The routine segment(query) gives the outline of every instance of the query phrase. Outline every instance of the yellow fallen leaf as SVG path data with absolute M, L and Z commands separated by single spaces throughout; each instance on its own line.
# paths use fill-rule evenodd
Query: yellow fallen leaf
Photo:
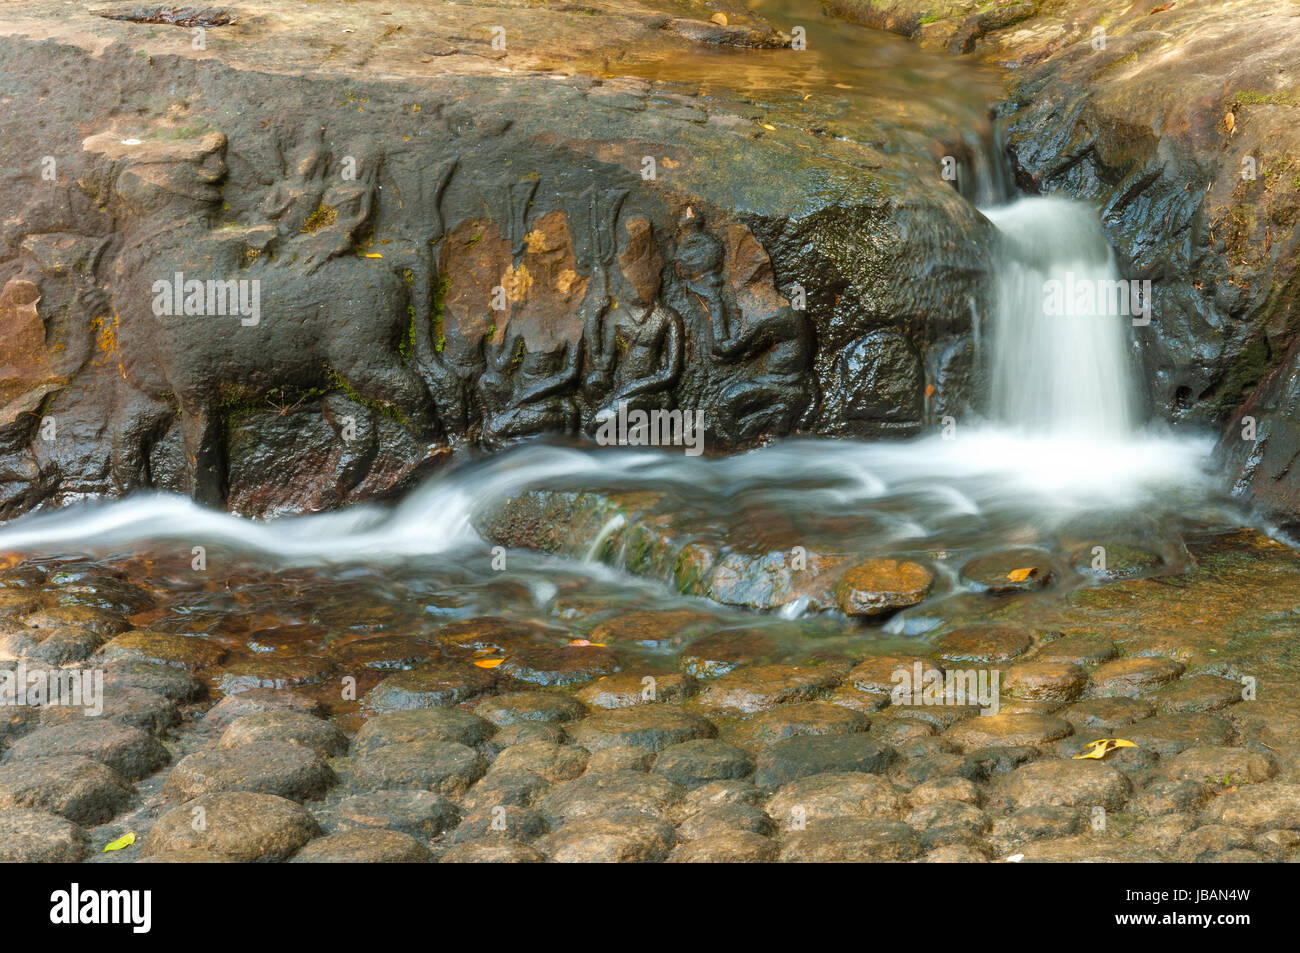
M 1037 570 L 1033 567 L 1015 569 L 1008 573 L 1006 578 L 1014 582 L 1020 582 L 1025 581 L 1035 574 Z
M 128 831 L 127 833 L 105 845 L 102 852 L 107 852 L 120 850 L 130 846 L 135 842 L 136 836 L 133 831 Z
M 607 647 L 606 643 L 597 643 L 581 638 L 576 638 L 567 643 L 568 646 L 591 647 Z
M 776 127 L 773 125 L 766 123 L 762 123 L 763 128 L 768 130 L 775 131 Z
M 710 17 L 711 22 L 721 26 L 728 26 L 728 19 L 725 13 L 717 12 Z
M 1100 739 L 1085 745 L 1085 752 L 1074 756 L 1073 760 L 1084 759 L 1103 759 L 1108 752 L 1121 748 L 1137 748 L 1136 744 L 1125 739 Z
M 368 253 L 363 257 L 370 259 L 382 259 L 382 254 L 378 253 Z
M 482 659 L 476 660 L 472 663 L 477 667 L 488 669 L 495 668 L 504 662 L 505 658 L 498 658 L 496 659 Z
M 1228 133 L 1232 133 L 1235 127 L 1235 116 L 1232 112 L 1228 112 L 1225 116 L 1224 123 Z

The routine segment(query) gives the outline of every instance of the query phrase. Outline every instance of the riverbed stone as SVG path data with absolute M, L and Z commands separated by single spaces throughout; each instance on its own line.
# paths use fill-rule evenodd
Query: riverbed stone
M 992 594 L 1001 594 L 1031 591 L 1045 587 L 1052 581 L 1053 571 L 1050 559 L 1042 551 L 1031 549 L 1015 549 L 980 556 L 965 563 L 961 569 L 961 576 L 966 585 L 974 591 Z
M 49 812 L 27 808 L 12 808 L 0 812 L 0 863 L 72 863 L 84 860 L 90 852 L 90 838 L 86 831 L 73 822 Z
M 1188 832 L 1179 839 L 1175 848 L 1170 851 L 1171 858 L 1184 863 L 1200 861 L 1202 857 L 1236 849 L 1249 849 L 1253 845 L 1254 839 L 1250 831 L 1243 828 L 1217 824 L 1206 824 Z
M 1185 670 L 1185 665 L 1171 659 L 1160 657 L 1131 657 L 1104 663 L 1091 673 L 1091 694 L 1097 697 L 1122 696 L 1134 696 L 1154 689 L 1173 681 L 1181 676 Z
M 1022 863 L 1143 863 L 1158 862 L 1164 860 L 1160 853 L 1114 836 L 1091 834 L 1081 834 L 1060 838 L 1035 840 L 1021 847 Z
M 256 687 L 225 695 L 219 702 L 203 715 L 203 725 L 223 730 L 239 718 L 254 714 L 285 710 L 311 715 L 320 715 L 321 709 L 319 702 L 306 695 L 292 690 Z
M 687 741 L 714 737 L 716 728 L 703 717 L 672 706 L 650 705 L 599 712 L 573 725 L 568 731 L 573 743 L 592 751 L 615 746 L 641 747 L 658 750 Z
M 170 761 L 170 754 L 156 739 L 141 729 L 108 721 L 84 718 L 53 726 L 40 728 L 15 742 L 5 754 L 4 763 L 36 760 L 67 755 L 81 755 L 103 763 L 129 780 L 134 780 L 148 776 Z
M 431 791 L 452 798 L 459 798 L 485 771 L 487 766 L 482 756 L 470 747 L 452 742 L 438 741 L 415 741 L 384 746 L 350 758 L 350 787 L 358 792 L 405 788 Z
M 330 650 L 330 657 L 338 666 L 347 671 L 357 668 L 366 668 L 384 671 L 393 670 L 407 670 L 429 662 L 434 658 L 438 648 L 432 642 L 419 636 L 395 635 L 372 636 L 339 644 Z
M 1032 660 L 1013 664 L 1002 673 L 1001 691 L 1014 698 L 1063 703 L 1072 701 L 1082 694 L 1088 682 L 1088 673 L 1083 667 L 1073 663 Z
M 100 655 L 107 666 L 124 659 L 167 665 L 195 674 L 213 669 L 224 661 L 226 653 L 222 647 L 200 636 L 189 636 L 149 630 L 133 630 L 115 636 L 102 647 Z
M 1016 747 L 1046 744 L 1071 735 L 1074 729 L 1068 721 L 1048 715 L 1028 713 L 1000 713 L 995 715 L 970 718 L 949 729 L 944 736 L 965 751 L 995 747 Z
M 613 812 L 645 815 L 657 818 L 666 817 L 670 809 L 682 801 L 686 791 L 681 785 L 663 776 L 634 771 L 616 771 L 589 775 L 557 784 L 539 799 L 536 808 L 554 828 L 566 825 L 575 819 Z
M 551 782 L 539 775 L 529 771 L 511 770 L 500 770 L 494 768 L 472 785 L 460 801 L 461 808 L 468 814 L 487 812 L 496 807 L 525 807 L 530 805 L 539 793 L 549 788 Z
M 666 609 L 662 610 L 636 610 L 623 612 L 611 619 L 598 624 L 588 637 L 591 642 L 612 645 L 633 645 L 649 649 L 664 650 L 680 644 L 688 634 L 715 623 L 713 615 L 692 609 Z
M 587 708 L 571 696 L 557 692 L 539 690 L 508 693 L 483 698 L 475 704 L 474 709 L 479 716 L 499 727 L 522 723 L 557 723 L 571 721 L 582 717 L 588 713 Z
M 691 676 L 681 673 L 662 673 L 622 672 L 614 675 L 603 677 L 579 690 L 576 694 L 579 699 L 595 708 L 602 709 L 622 708 L 658 702 L 676 703 L 692 695 L 696 692 L 696 680 Z
M 959 801 L 979 806 L 983 803 L 983 797 L 975 782 L 960 776 L 939 776 L 914 786 L 908 794 L 908 801 L 913 808 L 938 801 Z
M 793 781 L 781 787 L 765 808 L 781 830 L 789 830 L 803 823 L 810 827 L 831 818 L 844 817 L 901 817 L 905 804 L 904 793 L 887 780 L 876 775 L 852 772 L 829 772 Z
M 401 710 L 455 706 L 485 692 L 495 684 L 498 677 L 489 670 L 462 663 L 440 662 L 422 666 L 387 677 L 362 698 L 362 709 L 378 713 Z
M 302 656 L 292 657 L 278 657 L 268 656 L 234 661 L 228 664 L 216 674 L 217 688 L 225 694 L 238 692 L 254 688 L 292 689 L 317 685 L 325 681 L 338 668 L 334 662 L 326 658 Z
M 804 735 L 841 735 L 865 731 L 872 725 L 870 719 L 860 712 L 825 702 L 807 702 L 788 705 L 742 719 L 729 726 L 724 739 L 754 751 L 788 738 Z
M 901 673 L 915 682 L 916 665 L 920 665 L 921 678 L 930 677 L 929 673 L 942 674 L 942 668 L 932 659 L 920 656 L 896 655 L 870 656 L 860 661 L 849 672 L 845 679 L 845 684 L 865 693 L 888 696 L 900 683 Z
M 694 838 L 673 848 L 668 858 L 668 863 L 768 863 L 774 861 L 778 854 L 778 846 L 776 842 L 761 834 L 746 830 L 726 830 Z
M 652 770 L 690 789 L 715 780 L 743 778 L 754 772 L 754 759 L 747 751 L 717 739 L 692 740 L 669 746 L 658 752 Z
M 242 791 L 271 794 L 297 801 L 317 799 L 334 783 L 335 777 L 328 765 L 310 748 L 282 741 L 250 741 L 232 749 L 208 749 L 195 752 L 180 760 L 171 771 L 164 787 L 164 795 L 182 801 L 210 793 Z
M 20 636 L 0 637 L 0 650 L 33 662 L 57 667 L 88 659 L 108 640 L 109 635 L 90 627 L 64 626 L 50 629 L 27 628 Z
M 1213 800 L 1206 810 L 1207 816 L 1220 823 L 1256 831 L 1267 830 L 1300 830 L 1300 784 L 1273 782 L 1248 785 L 1221 794 Z
M 95 717 L 140 729 L 154 735 L 162 735 L 181 722 L 181 713 L 176 703 L 162 694 L 141 689 L 116 687 L 110 690 L 105 686 L 102 712 Z M 87 717 L 85 708 L 48 705 L 41 709 L 40 718 L 42 724 L 47 726 L 67 723 Z
M 767 835 L 775 833 L 775 824 L 766 812 L 751 804 L 732 803 L 706 807 L 688 815 L 676 830 L 679 840 L 689 841 L 730 831 L 746 831 Z
M 498 670 L 521 681 L 543 686 L 565 686 L 585 683 L 618 671 L 620 664 L 619 655 L 611 648 L 593 645 L 530 646 L 517 649 L 501 663 Z
M 815 735 L 803 734 L 784 739 L 762 749 L 758 758 L 755 782 L 759 788 L 774 790 L 801 778 L 828 772 L 851 772 L 882 773 L 894 758 L 894 751 L 866 733 L 845 734 Z
M 141 854 L 146 857 L 189 848 L 210 850 L 240 861 L 281 861 L 291 856 L 312 838 L 320 834 L 320 827 L 310 813 L 294 801 L 268 794 L 247 792 L 221 792 L 202 795 L 163 814 L 144 838 Z
M 508 772 L 521 771 L 538 775 L 553 783 L 577 778 L 585 771 L 590 755 L 586 749 L 578 746 L 539 741 L 520 744 L 505 749 L 498 755 L 491 768 L 492 772 L 504 771 Z
M 1168 759 L 1189 747 L 1204 746 L 1224 746 L 1232 740 L 1232 730 L 1230 725 L 1215 715 L 1203 714 L 1179 713 L 1152 717 L 1125 729 L 1124 737 L 1161 758 Z
M 981 810 L 968 802 L 952 800 L 938 800 L 913 808 L 904 818 L 905 822 L 915 829 L 920 837 L 923 847 L 928 850 L 941 846 L 974 841 L 991 830 L 991 818 Z
M 753 630 L 739 629 L 720 631 L 695 640 L 679 655 L 678 665 L 683 673 L 702 680 L 718 678 L 731 672 L 741 666 L 759 664 L 772 658 L 778 652 L 776 643 L 770 636 Z
M 448 741 L 472 747 L 488 740 L 496 730 L 492 724 L 474 713 L 455 708 L 407 709 L 384 713 L 368 718 L 353 738 L 352 747 L 354 753 L 362 755 L 387 745 L 420 741 Z
M 290 709 L 279 709 L 246 715 L 232 721 L 220 737 L 218 747 L 225 750 L 238 748 L 251 743 L 267 741 L 283 742 L 303 746 L 322 759 L 343 756 L 348 750 L 348 739 L 338 727 L 322 718 Z
M 149 864 L 194 863 L 199 864 L 222 863 L 238 863 L 233 858 L 209 850 L 194 848 L 188 848 L 172 851 L 167 851 L 154 855 L 137 859 L 135 863 Z
M 901 821 L 884 819 L 866 819 L 855 817 L 834 817 L 805 830 L 789 833 L 779 853 L 780 861 L 790 863 L 871 863 L 907 861 L 919 856 L 922 849 L 920 840 L 911 827 Z
M 459 824 L 446 840 L 450 843 L 455 844 L 476 840 L 496 840 L 504 838 L 526 843 L 534 841 L 548 832 L 550 828 L 545 818 L 538 812 L 522 805 L 504 805 L 498 804 L 466 811 Z
M 1162 713 L 1186 712 L 1190 713 L 1213 712 L 1221 710 L 1242 700 L 1243 685 L 1239 682 L 1211 675 L 1192 675 L 1167 685 L 1152 693 L 1149 697 Z
M 1177 780 L 1186 779 L 1203 782 L 1213 782 L 1222 787 L 1230 787 L 1234 785 L 1260 783 L 1270 780 L 1278 774 L 1278 764 L 1276 759 L 1266 751 L 1220 746 L 1198 746 L 1185 749 L 1169 760 L 1166 769 L 1170 778 Z
M 439 863 L 487 863 L 491 864 L 512 863 L 545 863 L 547 858 L 534 847 L 506 838 L 494 840 L 475 840 L 452 846 L 440 859 Z
M 957 663 L 984 663 L 1005 662 L 1024 654 L 1034 644 L 1031 632 L 1011 626 L 993 625 L 980 625 L 957 628 L 943 635 L 935 644 L 935 657 L 946 662 Z
M 354 830 L 334 834 L 311 841 L 292 858 L 291 863 L 427 863 L 432 861 L 432 855 L 426 846 L 414 837 L 398 831 L 374 828 Z
M 106 694 L 117 690 L 134 689 L 158 693 L 179 704 L 185 704 L 199 701 L 207 695 L 207 686 L 195 676 L 172 666 L 135 659 L 123 659 L 105 665 L 104 684 Z
M 993 825 L 990 840 L 996 851 L 1005 855 L 1034 840 L 1043 839 L 1056 839 L 1078 833 L 1082 825 L 1080 809 L 1063 805 L 1044 804 L 1019 810 L 1007 817 L 996 820 Z
M 712 807 L 734 804 L 756 805 L 765 795 L 750 780 L 729 779 L 707 783 L 686 793 L 685 809 L 689 813 Z
M 1131 724 L 1154 715 L 1155 707 L 1149 700 L 1122 696 L 1088 699 L 1076 703 L 1059 712 L 1059 716 L 1074 725 L 1078 732 L 1116 732 Z
M 127 632 L 131 627 L 123 615 L 117 612 L 108 611 L 85 605 L 50 605 L 36 610 L 26 615 L 22 621 L 27 627 L 56 629 L 66 627 L 79 627 L 92 629 L 106 636 L 111 636 Z
M 840 673 L 830 668 L 784 665 L 746 666 L 722 676 L 705 687 L 699 697 L 699 704 L 707 710 L 743 714 L 765 711 L 782 704 L 812 700 L 818 695 L 835 687 L 840 682 Z
M 1115 658 L 1120 653 L 1112 641 L 1101 636 L 1084 633 L 1074 633 L 1041 642 L 1034 653 L 1033 660 L 1039 662 L 1051 662 L 1083 666 L 1094 666 Z
M 341 823 L 365 827 L 385 828 L 401 832 L 425 842 L 459 824 L 459 814 L 454 804 L 446 798 L 433 792 L 416 790 L 381 790 L 343 798 L 334 808 L 334 813 Z
M 927 597 L 934 583 L 933 574 L 921 564 L 913 561 L 882 558 L 867 559 L 847 569 L 834 586 L 837 606 L 847 615 L 870 617 L 884 614 L 919 604 Z
M 15 762 L 0 766 L 0 811 L 24 809 L 45 811 L 59 815 L 77 824 L 92 826 L 105 823 L 126 808 L 134 794 L 132 786 L 117 772 L 100 762 L 78 755 L 66 755 L 47 758 L 32 762 Z
M 1071 760 L 1049 759 L 1026 764 L 1016 769 L 1006 781 L 1006 790 L 1017 808 L 1060 806 L 1089 809 L 1100 806 L 1109 811 L 1118 810 L 1128 801 L 1131 788 L 1128 779 L 1111 765 L 1092 760 Z
M 537 842 L 539 850 L 556 863 L 656 863 L 666 859 L 675 842 L 673 826 L 659 818 L 636 812 L 611 811 L 603 814 L 579 817 Z
M 1156 780 L 1136 794 L 1130 802 L 1132 810 L 1150 817 L 1179 813 L 1185 813 L 1199 810 L 1209 798 L 1210 793 L 1207 785 L 1198 780 L 1186 779 L 1182 780 Z

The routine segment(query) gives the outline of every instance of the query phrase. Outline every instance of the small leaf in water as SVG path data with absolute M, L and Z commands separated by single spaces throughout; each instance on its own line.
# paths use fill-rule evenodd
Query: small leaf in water
M 606 643 L 597 643 L 581 638 L 576 638 L 567 643 L 568 646 L 591 647 L 607 647 Z
M 502 658 L 498 658 L 494 659 L 479 659 L 474 661 L 473 664 L 477 667 L 485 669 L 491 669 L 500 665 L 506 659 Z
M 1016 582 L 1021 582 L 1025 581 L 1034 575 L 1038 570 L 1033 567 L 1014 569 L 1007 574 L 1007 578 L 1011 581 Z
M 1084 759 L 1103 759 L 1108 752 L 1121 748 L 1130 747 L 1134 748 L 1139 747 L 1134 743 L 1124 739 L 1100 739 L 1086 745 L 1083 753 L 1074 756 L 1073 760 Z
M 728 25 L 728 19 L 725 13 L 719 12 L 713 14 L 710 18 L 711 22 L 724 27 Z
M 120 850 L 130 846 L 135 842 L 136 836 L 134 831 L 128 831 L 127 833 L 105 845 L 102 852 L 108 852 Z
M 1235 117 L 1232 112 L 1228 112 L 1225 116 L 1224 123 L 1228 133 L 1232 133 L 1235 127 Z

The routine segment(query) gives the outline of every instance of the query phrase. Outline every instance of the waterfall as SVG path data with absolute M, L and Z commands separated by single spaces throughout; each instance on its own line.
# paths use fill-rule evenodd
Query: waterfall
M 1146 305 L 1130 294 L 1130 283 L 1120 281 L 1113 255 L 1090 208 L 1062 198 L 1023 198 L 983 212 L 1001 233 L 994 292 L 995 309 L 989 332 L 992 411 L 996 421 L 1025 433 L 1096 439 L 1122 438 L 1134 428 L 1133 385 L 1125 347 L 1133 310 Z

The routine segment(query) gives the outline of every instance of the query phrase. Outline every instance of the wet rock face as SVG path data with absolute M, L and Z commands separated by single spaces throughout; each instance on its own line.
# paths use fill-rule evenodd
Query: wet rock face
M 16 346 L 0 369 L 0 513 L 17 513 L 42 500 L 151 487 L 178 491 L 255 516 L 323 509 L 402 489 L 464 448 L 499 449 L 540 434 L 594 434 L 602 416 L 619 411 L 703 411 L 707 445 L 724 450 L 799 431 L 868 436 L 915 433 L 922 425 L 931 327 L 965 335 L 989 226 L 942 181 L 909 168 L 878 182 L 863 173 L 881 155 L 864 144 L 844 143 L 841 157 L 762 135 L 738 103 L 716 105 L 718 122 L 688 122 L 631 79 L 613 89 L 588 78 L 447 76 L 438 86 L 364 82 L 348 74 L 274 77 L 222 63 L 156 55 L 142 84 L 133 63 L 140 31 L 105 59 L 8 38 L 1 60 L 16 103 L 40 101 L 41 71 L 57 70 L 93 93 L 63 111 L 45 101 L 41 115 L 79 117 L 53 121 L 40 148 L 57 160 L 52 184 L 14 162 L 1 190 L 0 329 Z M 654 43 L 765 45 L 775 35 L 752 23 L 663 31 Z M 914 234 L 933 232 L 969 260 L 913 287 Z M 296 122 L 266 126 L 227 105 L 254 101 Z M 183 87 L 193 94 L 170 112 L 148 105 Z M 8 139 L 29 121 L 18 107 L 0 121 Z M 643 157 L 658 157 L 657 178 L 642 178 Z M 58 440 L 37 432 L 52 417 Z M 132 121 L 111 118 L 129 100 Z

